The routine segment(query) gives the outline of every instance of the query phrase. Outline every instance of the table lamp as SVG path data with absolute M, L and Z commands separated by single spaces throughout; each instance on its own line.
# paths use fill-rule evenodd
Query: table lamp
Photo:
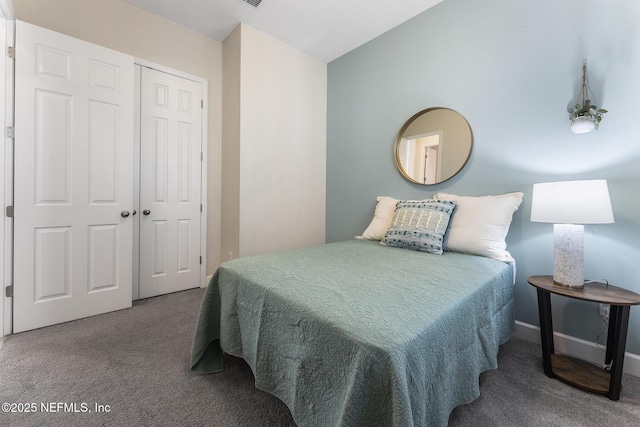
M 554 260 L 553 279 L 556 284 L 573 287 L 584 287 L 584 224 L 596 224 L 613 223 L 614 219 L 606 180 L 583 180 L 575 181 L 551 182 L 534 184 L 533 191 L 531 213 L 531 222 L 554 223 Z

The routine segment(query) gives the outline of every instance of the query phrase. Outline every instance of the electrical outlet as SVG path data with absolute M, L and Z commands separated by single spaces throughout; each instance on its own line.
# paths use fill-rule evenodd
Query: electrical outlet
M 228 259 L 229 261 L 234 259 L 233 257 L 233 253 L 234 252 L 230 251 L 228 253 Z
M 607 321 L 609 320 L 610 306 L 611 305 L 599 303 L 599 308 L 600 316 L 602 317 Z

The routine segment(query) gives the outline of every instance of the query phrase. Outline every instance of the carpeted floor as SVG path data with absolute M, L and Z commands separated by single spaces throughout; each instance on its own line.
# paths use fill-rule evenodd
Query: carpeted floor
M 140 301 L 130 309 L 6 337 L 0 341 L 0 403 L 15 403 L 14 409 L 36 409 L 29 413 L 0 413 L 0 426 L 247 426 L 294 426 L 289 411 L 278 399 L 254 388 L 251 371 L 242 360 L 228 356 L 224 373 L 209 375 L 195 375 L 188 368 L 190 344 L 203 290 L 197 289 Z M 481 396 L 472 403 L 458 407 L 451 415 L 449 426 L 640 426 L 640 378 L 624 375 L 621 401 L 613 402 L 601 396 L 580 391 L 545 376 L 542 371 L 539 346 L 514 338 L 500 348 L 499 369 L 481 375 Z

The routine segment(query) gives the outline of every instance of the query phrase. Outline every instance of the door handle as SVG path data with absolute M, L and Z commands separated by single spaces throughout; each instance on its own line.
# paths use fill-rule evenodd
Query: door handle
M 121 216 L 124 218 L 128 217 L 130 214 L 130 212 L 126 210 L 124 210 L 121 212 Z
M 144 215 L 148 215 L 152 212 L 150 210 L 146 209 L 144 211 L 143 209 L 143 213 Z

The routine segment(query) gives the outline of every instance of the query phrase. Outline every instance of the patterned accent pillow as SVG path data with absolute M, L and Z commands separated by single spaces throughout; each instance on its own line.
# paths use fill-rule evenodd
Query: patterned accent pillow
M 439 255 L 443 253 L 443 240 L 452 214 L 456 206 L 456 201 L 425 200 L 417 201 L 398 201 L 389 229 L 380 244 L 401 248 L 431 253 Z

